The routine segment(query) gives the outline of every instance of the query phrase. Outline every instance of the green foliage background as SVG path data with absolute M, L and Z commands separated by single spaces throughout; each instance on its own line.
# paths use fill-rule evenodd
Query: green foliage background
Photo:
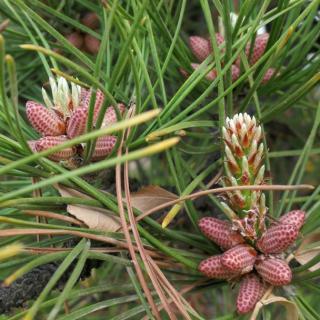
M 272 192 L 268 194 L 269 215 L 277 217 L 295 207 L 306 210 L 308 218 L 302 231 L 302 237 L 320 230 L 319 157 L 320 152 L 318 127 L 320 119 L 319 98 L 319 0 L 244 1 L 206 0 L 195 1 L 169 0 L 92 1 L 86 0 L 51 1 L 29 0 L 3 0 L 0 4 L 1 19 L 10 19 L 10 24 L 2 32 L 0 46 L 0 247 L 18 241 L 29 247 L 59 247 L 73 235 L 42 237 L 38 243 L 35 236 L 21 235 L 4 237 L 1 232 L 23 228 L 81 231 L 125 241 L 122 234 L 83 229 L 53 220 L 46 225 L 25 214 L 23 210 L 46 210 L 66 215 L 66 204 L 86 204 L 106 208 L 118 215 L 119 209 L 115 193 L 101 193 L 110 183 L 104 178 L 87 179 L 90 172 L 98 174 L 130 159 L 138 164 L 129 174 L 140 186 L 153 184 L 161 186 L 183 196 L 199 190 L 206 190 L 206 185 L 222 168 L 220 130 L 226 117 L 239 112 L 254 114 L 263 125 L 266 141 L 266 162 L 270 175 L 269 184 L 290 184 L 309 183 L 316 187 L 312 193 Z M 45 158 L 45 153 L 32 155 L 26 142 L 38 136 L 25 118 L 25 100 L 42 101 L 41 88 L 55 72 L 72 80 L 76 78 L 90 87 L 103 89 L 109 105 L 119 100 L 127 104 L 135 100 L 137 115 L 149 110 L 162 108 L 157 118 L 135 125 L 125 146 L 130 154 L 119 157 L 115 154 L 93 165 L 88 163 L 73 172 Z M 57 313 L 49 319 L 140 319 L 151 312 L 126 250 L 119 250 L 114 254 L 97 253 L 90 249 L 91 242 L 84 238 L 70 251 L 37 255 L 26 252 L 0 264 L 0 275 L 3 279 L 24 265 L 28 272 L 38 265 L 56 260 L 62 263 L 49 282 L 52 288 L 73 260 L 77 261 L 64 291 L 50 290 L 49 284 L 36 301 L 28 301 L 26 309 L 15 310 L 9 315 L 1 315 L 1 319 L 20 319 L 26 314 L 32 319 L 46 319 L 52 310 Z M 224 281 L 197 282 L 203 277 L 196 270 L 199 260 L 219 251 L 201 235 L 197 226 L 198 219 L 206 215 L 222 216 L 218 199 L 213 194 L 204 198 L 185 201 L 183 209 L 167 229 L 162 229 L 160 215 L 151 215 L 139 223 L 139 234 L 147 248 L 161 254 L 169 263 L 161 269 L 169 281 L 178 291 L 189 285 L 195 286 L 184 296 L 194 309 L 185 309 L 192 319 L 236 319 L 233 289 Z M 319 319 L 319 270 L 311 272 L 296 262 L 293 285 L 278 292 L 297 304 L 301 319 Z M 222 57 L 213 40 L 214 55 L 207 58 L 195 72 L 189 63 L 195 60 L 187 45 L 189 35 L 215 36 L 218 15 L 222 20 L 226 35 L 226 50 Z M 271 34 L 268 49 L 258 63 L 250 68 L 243 53 L 246 43 L 253 39 L 258 28 L 265 24 Z M 102 41 L 99 53 L 93 56 L 77 49 L 64 37 L 75 29 L 85 32 Z M 88 258 L 101 259 L 104 263 L 86 285 L 76 281 Z M 91 196 L 93 200 L 60 196 L 52 186 L 57 181 Z M 80 17 L 87 11 L 98 13 L 101 24 L 99 30 L 93 31 L 79 22 Z M 181 136 L 180 143 L 166 150 L 149 151 L 148 146 L 174 136 Z M 240 53 L 246 68 L 237 82 L 231 83 L 231 66 Z M 260 319 L 284 319 L 282 308 L 270 305 L 259 314 Z M 261 84 L 262 76 L 271 65 L 281 74 L 265 85 Z M 219 74 L 213 82 L 208 82 L 204 77 L 214 66 Z M 98 130 L 86 135 L 90 144 L 105 132 Z M 230 14 L 233 10 L 239 13 L 238 23 L 231 29 Z M 147 136 L 160 130 L 165 133 L 155 141 L 148 141 Z M 131 123 L 124 119 L 117 130 L 118 134 Z M 179 67 L 192 73 L 187 80 L 181 76 Z M 160 301 L 149 280 L 155 303 Z M 67 300 L 70 313 L 64 313 L 63 304 Z M 161 311 L 161 319 L 170 319 L 166 312 Z M 42 197 L 33 197 L 41 187 Z M 318 255 L 309 266 L 320 262 Z M 146 167 L 146 156 L 150 157 L 150 164 Z M 114 248 L 111 244 L 104 243 L 106 248 Z M 142 268 L 147 275 L 143 262 L 139 259 Z

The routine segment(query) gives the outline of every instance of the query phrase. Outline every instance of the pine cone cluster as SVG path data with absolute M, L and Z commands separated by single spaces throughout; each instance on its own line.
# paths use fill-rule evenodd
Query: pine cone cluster
M 189 46 L 193 54 L 201 64 L 213 51 L 212 48 L 211 39 L 198 36 L 191 36 L 189 39 Z M 269 39 L 269 33 L 265 33 L 257 36 L 251 50 L 251 43 L 246 44 L 245 53 L 248 59 L 250 65 L 254 65 L 261 57 L 264 53 Z M 232 80 L 233 82 L 237 80 L 241 73 L 241 68 L 240 70 L 241 61 L 239 57 L 231 67 Z M 266 71 L 266 72 L 263 78 L 262 83 L 263 84 L 267 83 L 275 74 L 275 69 L 271 68 Z M 216 33 L 216 40 L 219 47 L 221 46 L 221 52 L 222 54 L 225 50 L 223 46 L 225 41 L 223 36 L 219 33 Z M 212 81 L 217 77 L 217 69 L 212 69 L 206 76 L 207 80 Z M 195 70 L 201 65 L 198 63 L 191 63 L 191 67 Z M 188 73 L 184 70 L 181 69 L 181 73 L 185 76 L 188 76 Z
M 289 284 L 292 278 L 292 272 L 287 262 L 283 259 L 282 255 L 295 241 L 304 222 L 305 216 L 305 212 L 298 210 L 286 213 L 280 220 L 269 227 L 259 239 L 253 243 L 249 243 L 238 231 L 234 230 L 232 223 L 212 217 L 208 217 L 202 218 L 199 222 L 200 229 L 204 235 L 221 247 L 224 252 L 220 255 L 216 255 L 202 261 L 199 266 L 199 270 L 206 276 L 210 278 L 240 281 L 240 286 L 237 299 L 237 311 L 241 314 L 246 313 L 251 311 L 262 296 L 265 290 L 267 284 L 275 286 L 283 286 Z
M 282 216 L 278 221 L 273 221 L 267 229 L 266 222 L 267 209 L 265 202 L 265 196 L 261 190 L 236 190 L 227 192 L 223 197 L 222 206 L 228 216 L 233 218 L 231 222 L 222 220 L 212 217 L 204 217 L 199 222 L 199 227 L 204 235 L 219 246 L 224 252 L 204 260 L 199 264 L 199 271 L 209 278 L 222 279 L 240 282 L 237 300 L 237 310 L 240 315 L 251 311 L 264 293 L 267 285 L 278 286 L 288 285 L 291 281 L 292 275 L 290 267 L 284 259 L 284 252 L 293 245 L 305 220 L 305 212 L 300 210 L 291 211 Z M 265 182 L 264 147 L 262 141 L 262 130 L 256 119 L 246 114 L 236 114 L 232 119 L 227 118 L 222 130 L 225 147 L 225 175 L 222 179 L 223 186 L 238 186 L 261 185 Z
M 51 100 L 44 88 L 42 91 L 44 100 L 47 107 L 39 103 L 32 101 L 26 102 L 26 113 L 29 121 L 35 130 L 43 136 L 37 140 L 29 141 L 29 145 L 34 152 L 40 152 L 63 143 L 68 140 L 81 135 L 85 133 L 92 90 L 87 90 L 79 86 L 72 83 L 70 89 L 68 83 L 64 78 L 61 77 L 57 80 L 50 78 L 50 82 L 53 100 Z M 84 145 L 81 144 L 76 146 L 67 148 L 47 156 L 52 160 L 58 162 L 63 161 L 64 164 L 78 163 L 81 158 L 84 151 Z M 112 150 L 116 143 L 116 136 L 104 136 L 97 139 L 95 149 L 92 155 L 92 161 L 97 161 L 106 157 Z M 104 94 L 99 90 L 97 90 L 94 108 L 93 119 L 93 125 L 96 121 L 100 110 L 104 101 Z M 107 108 L 102 127 L 105 127 L 117 121 L 116 112 L 113 106 Z M 119 111 L 122 113 L 126 110 L 124 104 L 118 104 Z

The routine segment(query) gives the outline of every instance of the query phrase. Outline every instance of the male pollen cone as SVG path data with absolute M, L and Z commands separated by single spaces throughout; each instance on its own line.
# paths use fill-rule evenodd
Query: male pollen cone
M 298 237 L 299 231 L 294 225 L 290 224 L 285 224 L 281 223 L 270 227 L 256 243 L 257 248 L 264 253 L 271 254 L 280 253 L 284 251 L 295 242 L 296 238 Z
M 36 141 L 35 144 L 35 150 L 39 152 L 50 149 L 54 147 L 67 141 L 67 137 L 64 135 L 62 136 L 49 136 L 43 137 Z M 58 161 L 67 160 L 71 158 L 71 157 L 75 155 L 75 148 L 71 147 L 69 147 L 56 152 L 48 156 L 48 158 L 54 161 Z
M 246 273 L 252 270 L 256 259 L 257 253 L 253 247 L 249 245 L 245 244 L 241 244 L 234 247 L 223 253 L 221 258 L 221 262 L 225 267 L 234 272 L 242 273 Z
M 292 279 L 292 272 L 287 262 L 281 259 L 275 258 L 265 258 L 267 259 L 262 259 L 256 262 L 255 267 L 256 270 L 263 279 L 269 283 L 275 286 L 282 286 L 286 285 L 290 283 Z
M 34 128 L 41 134 L 45 136 L 56 136 L 63 135 L 66 129 L 65 124 L 53 111 L 46 108 L 42 105 L 38 103 L 29 100 L 26 104 L 26 113 L 29 121 Z
M 304 211 L 300 210 L 293 210 L 280 217 L 279 222 L 282 224 L 289 224 L 294 225 L 299 231 L 300 229 L 304 223 L 306 215 L 306 214 Z
M 254 47 L 252 53 L 252 54 L 250 57 L 250 64 L 253 65 L 259 60 L 264 53 L 269 39 L 269 34 L 267 33 L 263 33 L 265 34 L 258 35 L 255 40 Z M 246 54 L 248 58 L 250 54 L 250 43 L 248 43 L 246 49 Z
M 235 276 L 238 274 L 233 272 L 224 266 L 221 262 L 221 255 L 216 255 L 203 260 L 199 265 L 199 271 L 209 278 L 223 279 L 227 279 Z
M 115 136 L 107 136 L 105 137 L 101 137 L 97 139 L 94 151 L 93 152 L 91 160 L 94 161 L 98 161 L 103 159 L 108 155 L 110 154 L 114 147 L 116 143 L 117 139 Z
M 204 61 L 210 54 L 211 51 L 210 42 L 206 39 L 202 37 L 198 36 L 192 36 L 190 37 L 189 38 L 189 45 L 191 49 L 192 52 L 200 62 Z
M 240 284 L 239 290 L 236 303 L 237 307 L 237 312 L 240 314 L 245 314 L 253 310 L 256 304 L 262 296 L 264 292 L 264 286 L 262 282 L 258 276 L 252 273 L 251 273 L 242 277 Z
M 96 92 L 95 98 L 94 111 L 94 120 L 96 120 L 104 101 L 104 95 L 102 91 L 98 89 Z M 91 94 L 92 96 L 92 92 L 91 90 L 89 91 L 84 92 L 83 97 L 83 99 L 81 105 L 86 107 L 89 108 L 90 104 Z
M 246 46 L 245 52 L 248 59 L 249 58 L 250 58 L 250 62 L 249 60 L 250 65 L 254 65 L 261 57 L 264 53 L 269 39 L 269 34 L 267 33 L 263 33 L 265 34 L 258 35 L 255 39 L 252 50 L 251 47 L 251 40 Z M 240 59 L 236 59 L 236 64 L 239 68 L 240 66 Z
M 245 242 L 242 236 L 236 231 L 232 230 L 232 224 L 226 221 L 221 220 L 213 217 L 205 217 L 199 220 L 199 227 L 201 231 L 206 237 L 214 242 L 218 245 L 224 250 L 229 249 L 237 245 Z
M 67 130 L 67 134 L 70 139 L 83 134 L 85 133 L 88 115 L 88 108 L 86 107 L 79 107 L 74 111 L 69 120 Z

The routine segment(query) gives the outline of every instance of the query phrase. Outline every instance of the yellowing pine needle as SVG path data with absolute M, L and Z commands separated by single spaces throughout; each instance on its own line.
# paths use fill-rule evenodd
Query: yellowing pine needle
M 23 251 L 23 245 L 19 243 L 14 243 L 16 244 L 11 244 L 4 247 L 0 249 L 0 261 L 10 258 L 17 255 Z
M 165 217 L 162 223 L 162 228 L 166 228 L 179 212 L 181 210 L 182 206 L 181 204 L 177 204 L 172 207 L 172 208 Z

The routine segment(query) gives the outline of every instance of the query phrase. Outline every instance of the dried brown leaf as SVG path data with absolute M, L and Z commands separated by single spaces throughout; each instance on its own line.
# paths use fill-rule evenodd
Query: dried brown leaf
M 158 186 L 151 185 L 142 188 L 138 191 L 131 194 L 131 200 L 132 206 L 139 210 L 143 213 L 148 211 L 154 208 L 159 205 L 161 205 L 170 201 L 178 199 L 178 196 Z
M 256 304 L 255 308 L 252 313 L 250 320 L 256 320 L 261 309 L 265 306 L 271 304 L 279 304 L 285 307 L 286 308 L 285 319 L 288 320 L 298 320 L 299 318 L 298 308 L 297 308 L 296 304 L 291 301 L 288 300 L 283 297 L 278 296 L 274 296 L 273 294 L 269 295 L 265 298 L 263 298 Z
M 102 231 L 113 232 L 118 231 L 121 227 L 119 217 L 115 216 L 111 211 L 104 209 L 92 206 L 80 205 L 68 205 L 67 210 L 70 214 L 82 222 L 86 225 L 91 229 Z M 57 185 L 56 188 L 63 197 L 76 197 L 84 199 L 92 199 L 92 198 L 76 190 L 59 185 Z
M 295 259 L 302 265 L 303 265 L 307 263 L 315 257 L 319 255 L 320 253 L 320 232 L 316 232 L 306 236 L 296 251 L 294 255 Z M 315 271 L 319 269 L 320 267 L 320 262 L 309 268 L 310 271 Z
M 120 226 L 119 218 L 114 215 L 110 211 L 100 208 L 78 205 L 68 205 L 67 210 L 70 214 L 87 225 L 91 229 L 97 230 L 101 231 L 114 232 L 120 229 L 121 225 Z

